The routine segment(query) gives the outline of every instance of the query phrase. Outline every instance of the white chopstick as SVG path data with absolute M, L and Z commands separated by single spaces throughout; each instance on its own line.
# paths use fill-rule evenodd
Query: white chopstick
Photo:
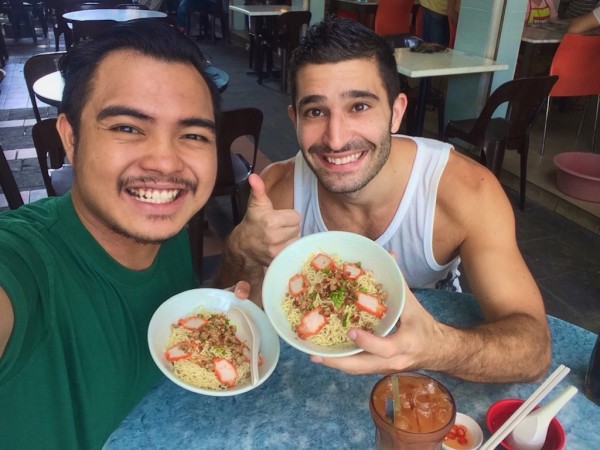
M 548 394 L 570 371 L 571 369 L 561 364 L 539 387 L 536 391 L 528 397 L 525 401 L 490 438 L 480 448 L 480 450 L 492 450 L 498 446 L 514 429 Z

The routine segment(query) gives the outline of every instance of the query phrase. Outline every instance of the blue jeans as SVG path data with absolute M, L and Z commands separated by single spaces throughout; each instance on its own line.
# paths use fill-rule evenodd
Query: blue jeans
M 449 43 L 449 25 L 447 16 L 434 12 L 426 8 L 423 8 L 423 38 L 425 42 L 431 42 L 439 44 L 445 47 L 447 47 Z
M 190 11 L 209 11 L 214 12 L 215 2 L 210 0 L 181 0 L 178 7 L 177 12 L 177 26 L 180 28 L 185 28 L 187 24 L 187 19 Z M 201 29 L 208 25 L 206 18 L 200 19 L 206 23 L 201 23 Z

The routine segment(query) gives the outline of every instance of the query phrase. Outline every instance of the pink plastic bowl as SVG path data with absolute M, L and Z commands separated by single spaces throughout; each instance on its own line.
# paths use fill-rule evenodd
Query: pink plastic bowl
M 600 202 L 600 154 L 596 153 L 582 152 L 565 152 L 557 155 L 552 159 L 557 169 L 557 186 L 560 191 L 575 198 L 592 202 Z
M 520 399 L 506 399 L 498 401 L 491 405 L 487 412 L 486 417 L 487 425 L 490 432 L 493 433 L 520 407 L 524 400 Z M 565 444 L 565 432 L 558 420 L 555 417 L 550 424 L 545 443 L 541 450 L 562 450 Z M 507 441 L 502 441 L 501 445 L 508 450 L 515 450 L 505 442 Z

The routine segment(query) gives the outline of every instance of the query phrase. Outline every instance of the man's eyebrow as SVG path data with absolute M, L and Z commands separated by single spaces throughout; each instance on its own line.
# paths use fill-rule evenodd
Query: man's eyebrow
M 370 91 L 358 90 L 351 90 L 343 93 L 342 96 L 344 98 L 364 98 L 379 99 L 379 96 Z M 309 95 L 299 100 L 298 107 L 306 106 L 306 104 L 317 103 L 325 101 L 326 97 L 322 95 L 318 95 Z
M 102 120 L 110 117 L 121 116 L 129 116 L 138 119 L 150 122 L 156 121 L 153 117 L 135 108 L 118 105 L 109 106 L 101 110 L 97 115 L 97 120 Z M 182 127 L 196 126 L 208 129 L 212 131 L 216 131 L 216 126 L 215 121 L 198 117 L 190 117 L 179 120 L 179 125 Z

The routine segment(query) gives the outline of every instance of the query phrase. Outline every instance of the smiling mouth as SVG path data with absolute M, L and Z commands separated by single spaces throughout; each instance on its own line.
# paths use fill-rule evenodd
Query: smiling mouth
M 177 189 L 162 190 L 156 189 L 136 189 L 130 188 L 126 189 L 127 193 L 139 201 L 147 203 L 160 204 L 168 203 L 173 201 L 179 197 L 182 191 L 183 190 Z
M 324 156 L 324 158 L 328 163 L 336 165 L 343 165 L 352 163 L 356 161 L 362 157 L 365 152 L 358 152 L 360 153 L 356 153 L 342 157 L 340 157 Z

